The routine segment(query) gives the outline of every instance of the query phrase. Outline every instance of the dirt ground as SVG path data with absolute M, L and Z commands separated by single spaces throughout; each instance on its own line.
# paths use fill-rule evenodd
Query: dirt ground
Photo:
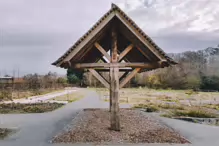
M 144 115 L 139 111 L 130 109 L 120 109 L 121 131 L 117 132 L 109 129 L 110 123 L 110 112 L 106 109 L 86 109 L 80 117 L 80 120 L 75 124 L 71 124 L 75 126 L 69 128 L 63 133 L 53 138 L 53 142 L 58 143 L 62 142 L 65 143 L 106 143 L 114 144 L 123 143 L 187 143 L 189 142 L 179 135 L 179 134 L 158 121 L 157 121 L 151 117 Z

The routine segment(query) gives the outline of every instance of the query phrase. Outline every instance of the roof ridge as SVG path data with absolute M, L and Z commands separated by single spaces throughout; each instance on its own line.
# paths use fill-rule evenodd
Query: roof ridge
M 155 48 L 156 52 L 163 56 L 163 57 L 167 59 L 167 61 L 172 62 L 170 63 L 175 63 L 175 61 L 174 61 L 167 55 L 166 54 L 161 48 L 157 46 L 149 36 L 133 21 L 124 11 L 119 8 L 116 4 L 112 3 L 111 5 L 111 9 L 106 12 L 89 30 L 81 37 L 76 41 L 74 45 L 67 50 L 59 59 L 52 63 L 52 65 L 56 65 L 60 62 L 63 61 L 64 58 L 70 54 L 72 50 L 78 46 L 82 41 L 86 39 L 88 35 L 96 29 L 100 24 L 100 23 L 104 21 L 107 16 L 111 14 L 113 11 L 117 11 L 119 13 L 136 29 L 143 38 L 147 41 Z

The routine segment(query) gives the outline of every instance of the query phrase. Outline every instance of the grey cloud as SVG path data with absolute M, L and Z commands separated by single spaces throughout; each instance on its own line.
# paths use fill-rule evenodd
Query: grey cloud
M 55 71 L 61 74 L 65 74 L 65 70 L 51 65 L 51 63 L 59 57 L 80 37 L 110 8 L 111 1 L 109 0 L 102 1 L 102 0 L 91 1 L 83 0 L 67 0 L 63 1 L 55 0 L 16 0 L 0 0 L 0 74 L 5 73 L 3 72 L 10 73 L 15 69 L 19 68 L 20 74 L 33 73 L 37 72 L 42 74 L 51 71 Z
M 206 47 L 218 44 L 219 38 L 217 34 L 219 29 L 216 28 L 218 22 L 214 20 L 208 20 L 216 26 L 212 33 L 191 33 L 186 30 L 193 25 L 193 22 L 199 18 L 199 14 L 184 19 L 181 15 L 172 15 L 170 6 L 173 5 L 172 9 L 183 2 L 179 0 L 174 1 L 170 0 L 165 3 L 167 1 L 157 0 L 134 0 L 97 0 L 93 1 L 85 0 L 67 0 L 63 1 L 57 0 L 7 0 L 0 0 L 0 73 L 5 72 L 11 72 L 13 69 L 20 68 L 21 74 L 38 72 L 39 73 L 45 73 L 49 71 L 56 71 L 61 74 L 65 74 L 65 70 L 53 66 L 50 64 L 59 57 L 101 17 L 110 7 L 112 1 L 120 5 L 121 3 L 124 7 L 124 11 L 128 13 L 145 32 L 163 49 L 167 52 L 178 52 L 186 50 L 204 49 Z M 187 0 L 186 3 L 177 9 L 183 10 L 183 14 L 189 15 L 192 14 L 193 10 L 201 10 L 204 3 L 200 5 L 194 2 L 192 6 L 189 2 L 192 0 Z M 212 7 L 212 5 L 217 5 L 210 3 L 205 7 Z M 205 13 L 211 15 L 211 12 L 206 10 Z M 217 11 L 215 11 L 214 18 L 217 18 Z M 133 6 L 135 2 L 138 3 L 134 9 Z M 188 9 L 184 9 L 185 5 Z
M 160 35 L 154 36 L 153 39 L 163 50 L 169 53 L 177 53 L 185 51 L 197 50 L 204 49 L 208 47 L 213 47 L 219 44 L 219 36 L 212 36 L 207 34 L 197 33 L 188 33 L 182 32 L 180 33 L 160 33 Z

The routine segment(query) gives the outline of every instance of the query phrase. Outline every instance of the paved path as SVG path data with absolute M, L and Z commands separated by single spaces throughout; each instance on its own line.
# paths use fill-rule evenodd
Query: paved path
M 66 126 L 77 114 L 80 111 L 84 108 L 108 108 L 108 103 L 100 101 L 96 92 L 84 89 L 80 89 L 88 96 L 76 102 L 70 103 L 60 109 L 56 110 L 52 112 L 37 114 L 16 114 L 0 115 L 0 127 L 13 128 L 17 129 L 17 132 L 4 140 L 0 140 L 0 146 L 71 146 L 66 144 L 50 144 L 49 140 Z M 219 141 L 215 138 L 219 136 L 219 129 L 215 127 L 208 126 L 189 123 L 181 121 L 162 118 L 155 116 L 155 118 L 159 118 L 161 120 L 165 123 L 178 130 L 196 145 L 200 146 L 203 142 L 208 144 L 210 146 L 218 146 Z M 167 146 L 170 144 L 145 144 L 151 146 Z M 121 104 L 121 106 L 127 107 L 129 106 Z M 176 144 L 170 146 L 181 146 Z
M 108 107 L 108 103 L 100 101 L 97 94 L 93 91 L 88 91 L 84 89 L 80 89 L 83 90 L 87 96 L 84 98 L 76 102 L 70 103 L 60 109 L 56 110 L 52 112 L 36 114 L 0 114 L 0 127 L 3 128 L 13 128 L 17 129 L 18 132 L 17 132 L 4 140 L 0 140 L 0 146 L 49 146 L 54 144 L 49 144 L 48 141 L 58 132 L 63 129 L 64 126 L 71 122 L 72 118 L 76 116 L 78 112 L 84 108 L 106 108 Z
M 192 146 L 219 146 L 219 127 L 217 126 L 212 126 L 208 125 L 200 124 L 193 123 L 180 120 L 173 119 L 161 117 L 160 116 L 156 114 L 152 114 L 154 117 L 158 119 L 165 124 L 170 127 L 176 130 L 177 131 L 192 143 Z

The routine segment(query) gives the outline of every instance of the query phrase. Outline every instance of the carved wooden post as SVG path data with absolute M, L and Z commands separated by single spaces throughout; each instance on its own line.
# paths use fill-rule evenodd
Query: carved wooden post
M 110 104 L 111 112 L 111 129 L 114 130 L 118 131 L 120 130 L 120 126 L 119 109 L 119 68 L 116 66 L 111 66 L 110 69 L 110 94 L 111 106 Z M 117 48 L 117 34 L 115 28 L 113 28 L 112 31 L 112 37 L 111 60 L 112 65 L 113 63 L 118 63 Z

